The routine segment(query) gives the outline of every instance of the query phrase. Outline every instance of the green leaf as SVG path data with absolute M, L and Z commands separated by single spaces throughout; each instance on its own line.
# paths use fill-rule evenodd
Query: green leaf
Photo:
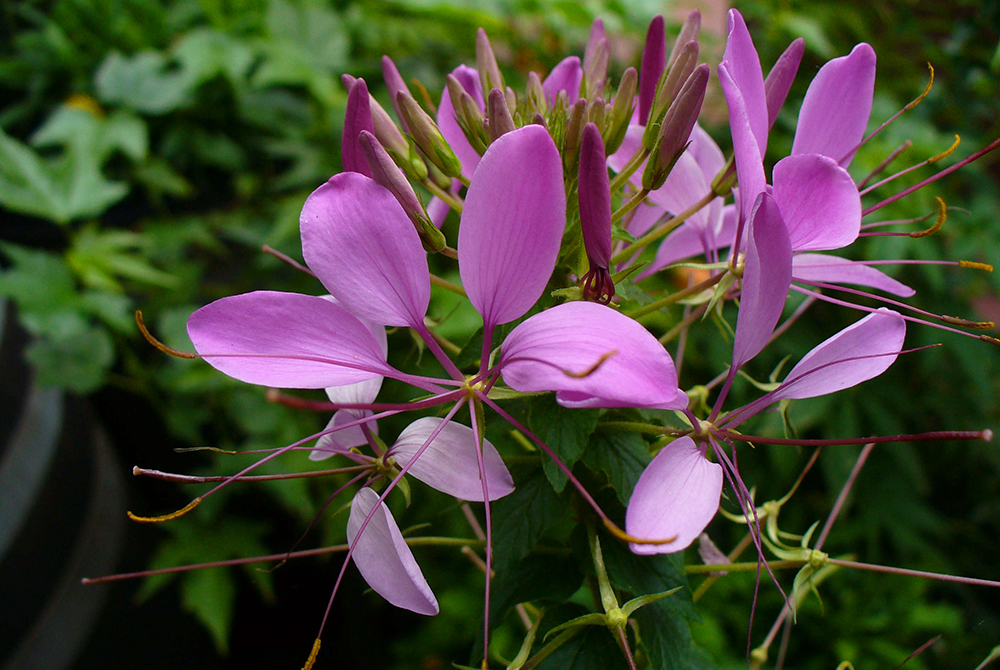
M 605 627 L 585 626 L 577 634 L 562 645 L 537 666 L 541 670 L 613 670 L 624 669 L 628 667 L 623 653 L 618 647 L 616 642 Z
M 190 80 L 183 71 L 171 69 L 166 57 L 158 51 L 143 51 L 130 58 L 116 51 L 107 56 L 95 75 L 95 85 L 98 97 L 103 103 L 124 105 L 141 113 L 153 115 L 163 115 L 188 105 L 191 101 Z
M 223 655 L 227 654 L 229 632 L 233 616 L 233 607 L 235 600 L 235 587 L 230 571 L 224 569 L 217 568 L 201 570 L 190 574 L 185 578 L 182 587 L 182 600 L 184 608 L 193 614 L 208 630 L 219 653 Z
M 566 504 L 552 488 L 544 476 L 537 468 L 523 479 L 514 471 L 516 487 L 514 492 L 495 502 L 492 506 L 494 521 L 494 556 L 497 574 L 504 574 L 518 561 L 527 556 L 547 530 L 566 514 Z
M 22 311 L 45 313 L 57 311 L 73 304 L 76 299 L 75 283 L 71 272 L 62 257 L 49 252 L 34 250 L 5 243 L 0 245 L 0 250 L 12 260 L 12 267 L 0 273 L 0 295 L 6 296 L 17 302 Z
M 535 602 L 541 600 L 563 601 L 577 591 L 583 579 L 583 575 L 572 557 L 566 556 L 531 554 L 513 566 L 498 572 L 492 586 L 491 609 L 490 619 L 496 626 L 501 623 L 508 609 L 522 602 Z
M 90 325 L 78 312 L 64 311 L 47 316 L 36 323 L 37 339 L 28 346 L 25 356 L 35 369 L 37 383 L 44 386 L 58 386 L 80 393 L 86 393 L 95 390 L 103 383 L 104 377 L 114 360 L 114 347 L 110 336 L 104 328 Z
M 539 397 L 533 400 L 529 412 L 528 426 L 533 433 L 553 451 L 570 470 L 584 453 L 590 436 L 594 433 L 600 413 L 599 409 L 566 409 L 557 404 L 554 394 Z M 546 457 L 543 461 L 543 469 L 553 488 L 558 492 L 562 492 L 567 482 L 567 477 L 552 459 Z
M 639 434 L 628 432 L 611 432 L 598 429 L 590 438 L 588 448 L 583 457 L 583 462 L 588 467 L 605 475 L 609 485 L 615 492 L 622 505 L 627 505 L 638 478 L 650 461 L 647 443 Z

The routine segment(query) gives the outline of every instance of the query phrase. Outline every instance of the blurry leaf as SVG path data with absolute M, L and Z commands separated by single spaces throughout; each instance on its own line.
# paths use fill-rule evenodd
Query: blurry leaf
M 35 369 L 37 383 L 44 386 L 58 386 L 79 393 L 85 393 L 95 390 L 102 384 L 107 370 L 114 361 L 114 348 L 111 338 L 103 328 L 91 325 L 77 312 L 64 311 L 56 313 L 35 321 L 33 329 L 37 339 L 28 346 L 25 356 Z
M 626 506 L 636 482 L 650 460 L 647 443 L 639 434 L 628 432 L 608 432 L 598 429 L 590 438 L 587 450 L 583 457 L 583 462 L 591 469 L 604 473 L 607 478 L 609 486 L 614 489 L 621 503 Z
M 536 601 L 544 599 L 558 601 L 568 599 L 579 587 L 584 578 L 573 557 L 532 554 L 502 572 L 498 572 L 493 584 L 490 619 L 495 626 L 500 624 L 506 611 L 521 602 Z
M 234 83 L 244 80 L 253 62 L 254 54 L 247 45 L 221 32 L 205 28 L 200 28 L 187 33 L 171 51 L 181 65 L 189 85 L 194 86 L 208 81 L 221 74 Z
M 74 236 L 71 249 L 66 253 L 66 260 L 83 283 L 107 291 L 122 291 L 120 280 L 125 279 L 143 282 L 163 287 L 170 287 L 176 284 L 176 278 L 155 268 L 137 253 L 142 248 L 144 240 L 141 234 L 129 231 L 111 230 L 101 230 L 94 226 L 85 226 Z
M 494 555 L 497 573 L 503 573 L 514 563 L 527 555 L 550 526 L 566 514 L 566 507 L 541 472 L 534 468 L 526 478 L 520 479 L 515 472 L 515 491 L 492 504 L 494 519 Z
M 576 462 L 584 453 L 590 436 L 595 430 L 600 410 L 594 409 L 567 409 L 557 404 L 553 393 L 533 398 L 530 408 L 528 426 L 541 441 L 546 444 L 563 463 L 571 470 Z M 551 458 L 544 457 L 543 466 L 546 475 L 556 492 L 561 492 L 567 483 L 567 477 Z
M 200 570 L 186 575 L 182 587 L 182 599 L 184 608 L 196 616 L 209 632 L 219 654 L 228 653 L 228 638 L 233 615 L 233 608 L 236 593 L 232 577 L 228 570 L 216 568 Z
M 188 105 L 191 101 L 190 81 L 183 71 L 170 68 L 166 58 L 162 53 L 154 51 L 144 51 L 130 58 L 116 51 L 108 55 L 95 75 L 95 85 L 98 97 L 103 103 L 124 105 L 139 112 L 152 115 L 162 115 Z
M 0 294 L 8 297 L 17 302 L 21 309 L 41 313 L 55 311 L 73 303 L 76 298 L 75 284 L 72 274 L 62 257 L 49 252 L 34 250 L 8 244 L 0 244 L 0 250 L 12 260 L 12 267 L 0 272 Z
M 625 670 L 628 666 L 623 653 L 618 647 L 617 643 L 607 629 L 602 626 L 583 626 L 578 634 L 568 640 L 540 663 L 537 667 L 544 670 Z

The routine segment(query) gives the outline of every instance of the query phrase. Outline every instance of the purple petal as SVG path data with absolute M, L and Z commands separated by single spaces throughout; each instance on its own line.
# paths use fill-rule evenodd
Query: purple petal
M 430 295 L 430 281 L 426 255 L 413 225 L 392 194 L 374 181 L 355 173 L 342 173 L 333 177 L 309 196 L 303 208 L 300 223 L 304 259 L 326 288 L 352 313 L 373 323 L 390 326 L 422 326 Z
M 685 151 L 677 160 L 662 186 L 649 194 L 648 200 L 674 215 L 683 212 L 710 192 L 710 185 L 698 162 L 689 152 Z M 703 230 L 709 226 L 709 208 L 703 207 L 687 219 L 687 224 Z
M 457 121 L 454 109 L 448 89 L 445 87 L 438 109 L 436 121 L 439 129 L 449 145 L 462 164 L 462 175 L 470 179 L 480 160 L 480 156 L 469 142 Z M 456 77 L 462 86 L 477 103 L 481 110 L 485 109 L 484 99 L 480 87 L 478 71 L 465 65 L 461 65 L 450 74 Z
M 619 172 L 632 158 L 638 151 L 642 150 L 642 136 L 644 132 L 644 127 L 639 125 L 631 124 L 628 128 L 620 146 L 616 152 L 608 157 L 608 167 L 615 172 Z M 634 172 L 630 179 L 635 185 L 640 185 L 641 181 L 641 177 L 646 161 L 643 161 L 642 165 Z
M 724 66 L 741 95 L 745 106 L 747 121 L 757 144 L 758 154 L 763 155 L 766 149 L 769 124 L 766 98 L 763 75 L 758 54 L 742 16 L 737 10 L 731 9 L 728 14 L 729 32 L 725 51 L 720 70 Z M 730 115 L 733 115 L 729 91 L 726 96 L 730 106 Z
M 331 402 L 341 404 L 365 404 L 374 402 L 380 389 L 383 380 L 381 376 L 354 384 L 326 388 L 326 393 Z M 362 319 L 358 319 L 371 333 L 378 345 L 382 353 L 382 360 L 386 360 L 388 352 L 388 345 L 385 327 Z M 327 300 L 336 304 L 340 304 L 334 296 L 322 296 Z
M 714 140 L 700 125 L 696 124 L 691 136 L 691 142 L 688 151 L 696 160 L 709 184 L 725 165 L 726 161 L 723 153 Z
M 780 317 L 788 294 L 791 278 L 791 249 L 787 231 L 772 197 L 761 193 L 753 214 L 744 270 L 741 283 L 740 305 L 734 341 L 733 367 L 738 368 L 758 354 L 767 343 Z
M 881 307 L 877 312 L 873 313 L 836 334 L 813 349 L 791 370 L 783 383 L 772 394 L 769 400 L 809 398 L 824 395 L 848 388 L 879 375 L 894 362 L 902 348 L 905 337 L 905 322 L 899 313 Z
M 580 150 L 578 191 L 581 226 L 586 252 L 591 265 L 595 264 L 602 268 L 608 269 L 612 250 L 612 241 L 611 237 L 612 217 L 608 172 L 603 143 L 600 132 L 595 124 L 589 122 L 584 128 Z
M 773 125 L 793 83 L 805 49 L 805 42 L 801 37 L 791 43 L 787 49 L 783 52 L 770 71 L 764 83 L 767 106 L 769 128 Z
M 669 409 L 681 409 L 687 407 L 688 397 L 677 387 L 677 378 L 672 359 L 660 343 L 637 322 L 606 306 L 588 302 L 571 302 L 557 306 L 533 316 L 517 326 L 508 336 L 502 346 L 501 366 L 504 380 L 510 387 L 523 392 L 556 391 L 559 404 L 571 407 L 655 407 Z
M 677 552 L 687 547 L 698 537 L 715 515 L 719 507 L 723 482 L 723 471 L 719 464 L 709 461 L 690 437 L 682 437 L 668 444 L 654 458 L 641 475 L 632 494 L 626 513 L 626 532 L 632 536 L 649 539 L 677 538 L 672 542 L 660 545 L 646 544 L 630 544 L 633 553 L 645 555 Z
M 562 60 L 549 74 L 543 82 L 543 87 L 549 107 L 553 106 L 560 91 L 566 91 L 569 105 L 574 104 L 579 98 L 581 85 L 583 77 L 583 70 L 580 59 L 574 55 Z
M 822 154 L 847 167 L 863 137 L 872 110 L 876 63 L 875 51 L 867 44 L 862 43 L 856 46 L 849 55 L 831 60 L 820 69 L 807 91 L 800 111 L 792 154 Z
M 388 93 L 403 132 L 410 132 L 404 118 L 400 112 L 397 97 L 400 92 L 410 95 L 410 91 L 391 58 L 384 55 L 381 62 L 381 68 Z
M 463 500 L 475 502 L 483 502 L 483 491 L 477 459 L 474 435 L 471 428 L 449 420 L 408 471 L 412 476 L 435 489 Z M 436 417 L 426 417 L 417 420 L 408 426 L 399 436 L 396 442 L 388 451 L 400 467 L 405 466 L 444 420 Z M 487 439 L 483 442 L 483 457 L 489 500 L 496 500 L 514 491 L 513 480 L 496 449 Z
M 773 195 L 787 227 L 792 248 L 797 251 L 834 249 L 846 246 L 858 238 L 861 222 L 861 200 L 855 183 L 849 174 L 828 157 L 810 154 L 785 157 L 776 164 L 773 171 Z
M 210 365 L 230 376 L 245 382 L 280 388 L 323 388 L 357 383 L 396 372 L 385 363 L 383 352 L 369 330 L 347 310 L 323 298 L 290 293 L 261 291 L 220 299 L 194 312 L 188 321 L 188 332 L 196 349 Z
M 365 445 L 368 441 L 360 424 L 321 436 L 314 447 L 309 453 L 309 459 L 313 461 L 324 460 L 336 454 L 342 454 L 354 447 Z M 373 415 L 371 410 L 338 410 L 328 423 L 324 430 L 329 430 L 358 420 Z M 378 434 L 377 422 L 373 421 L 368 423 L 373 433 Z
M 347 101 L 342 139 L 342 160 L 344 171 L 356 172 L 371 178 L 372 174 L 358 143 L 361 131 L 375 132 L 370 107 L 369 94 L 366 84 L 363 79 L 356 79 L 351 86 Z
M 542 126 L 530 125 L 503 135 L 490 145 L 474 175 L 466 197 L 459 230 L 458 249 L 460 276 L 470 300 L 482 316 L 488 328 L 520 318 L 542 294 L 554 268 L 565 226 L 566 207 L 561 158 L 548 132 Z
M 724 62 L 718 69 L 719 78 L 728 104 L 736 167 L 740 193 L 740 220 L 749 221 L 757 196 L 765 191 L 767 186 L 760 147 L 754 134 L 744 97 L 739 87 L 730 74 L 727 66 Z
M 437 601 L 387 507 L 382 502 L 362 534 L 358 537 L 363 521 L 374 508 L 379 496 L 368 487 L 359 490 L 353 501 L 347 527 L 347 539 L 352 545 L 357 537 L 353 556 L 356 564 L 363 577 L 370 587 L 395 606 L 425 615 L 436 615 L 439 610 Z
M 902 297 L 910 297 L 916 293 L 913 289 L 878 270 L 863 263 L 825 254 L 796 254 L 793 258 L 793 281 L 807 281 L 849 284 L 871 287 Z

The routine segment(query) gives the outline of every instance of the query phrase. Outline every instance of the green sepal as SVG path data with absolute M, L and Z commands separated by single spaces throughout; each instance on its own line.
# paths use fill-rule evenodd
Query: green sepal
M 682 589 L 682 585 L 663 592 L 641 596 L 632 599 L 625 603 L 621 608 L 629 618 L 636 610 L 647 605 L 674 594 Z

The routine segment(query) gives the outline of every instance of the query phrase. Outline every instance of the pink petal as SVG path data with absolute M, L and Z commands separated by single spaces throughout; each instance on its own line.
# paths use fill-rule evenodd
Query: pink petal
M 375 132 L 370 107 L 369 94 L 365 81 L 361 79 L 356 79 L 350 88 L 346 107 L 344 127 L 342 137 L 342 160 L 344 171 L 356 172 L 371 178 L 372 173 L 364 157 L 358 142 L 361 131 Z
M 475 502 L 483 502 L 483 491 L 477 459 L 473 429 L 450 420 L 441 430 L 408 472 L 416 478 L 435 489 L 463 500 Z M 405 466 L 444 420 L 436 417 L 426 417 L 417 420 L 404 429 L 388 452 L 401 468 Z M 483 457 L 489 500 L 496 500 L 514 491 L 513 480 L 496 449 L 488 440 L 484 440 Z
M 758 195 L 766 190 L 766 179 L 763 165 L 761 148 L 755 136 L 744 96 L 728 69 L 727 64 L 723 63 L 718 69 L 719 78 L 728 104 L 736 167 L 740 193 L 740 221 L 748 221 L 752 214 L 752 210 Z M 766 122 L 766 109 L 764 113 Z
M 758 154 L 763 155 L 766 149 L 769 124 L 763 75 L 758 54 L 742 16 L 737 10 L 731 9 L 728 14 L 729 32 L 725 51 L 720 70 L 725 67 L 732 81 L 739 90 L 745 105 L 747 121 L 757 144 Z M 732 104 L 728 91 L 726 96 L 729 103 L 732 116 Z
M 834 249 L 846 246 L 858 238 L 861 222 L 861 200 L 855 183 L 849 174 L 828 157 L 814 154 L 788 156 L 776 164 L 773 171 L 773 195 L 787 227 L 792 248 L 797 251 Z
M 430 281 L 426 256 L 415 228 L 392 194 L 374 181 L 356 173 L 340 173 L 309 195 L 302 210 L 300 221 L 304 259 L 326 288 L 353 314 L 374 323 L 390 326 L 422 326 L 430 295 Z
M 196 311 L 187 322 L 188 332 L 196 349 L 210 365 L 230 376 L 245 382 L 281 388 L 323 388 L 357 383 L 396 372 L 384 362 L 384 355 L 370 331 L 347 310 L 322 298 L 291 293 L 261 291 L 220 299 Z
M 894 362 L 902 348 L 905 337 L 905 322 L 898 313 L 881 307 L 877 312 L 873 313 L 841 331 L 813 349 L 790 371 L 785 380 L 770 397 L 770 402 L 782 399 L 800 399 L 824 395 L 848 388 L 879 375 Z
M 685 151 L 678 159 L 662 186 L 649 194 L 648 200 L 674 215 L 683 212 L 710 192 L 710 184 L 700 166 L 689 151 Z M 703 207 L 687 220 L 686 224 L 704 230 L 709 224 L 709 208 Z
M 637 322 L 606 306 L 588 302 L 571 302 L 557 306 L 533 316 L 517 326 L 508 336 L 502 346 L 501 366 L 504 380 L 510 387 L 523 392 L 556 391 L 559 404 L 571 407 L 655 407 L 669 409 L 681 409 L 687 406 L 688 398 L 678 387 L 676 374 L 672 359 L 660 343 Z
M 910 297 L 916 293 L 912 288 L 892 278 L 875 268 L 864 264 L 839 257 L 821 254 L 798 254 L 793 257 L 793 280 L 849 284 L 871 287 L 902 297 Z
M 663 539 L 677 536 L 674 541 L 666 544 L 631 544 L 633 553 L 645 555 L 682 551 L 698 537 L 715 515 L 719 507 L 723 482 L 723 471 L 719 464 L 709 461 L 690 437 L 682 437 L 668 444 L 654 458 L 639 478 L 627 507 L 625 531 L 632 536 L 649 539 Z
M 583 77 L 583 71 L 580 59 L 574 55 L 564 59 L 556 65 L 543 82 L 543 87 L 549 107 L 553 106 L 560 91 L 566 91 L 569 105 L 574 104 L 579 98 L 581 85 Z
M 628 127 L 624 139 L 616 152 L 608 157 L 608 167 L 615 172 L 620 172 L 623 167 L 627 164 L 636 153 L 642 149 L 642 137 L 645 127 L 633 124 Z M 630 179 L 634 184 L 639 185 L 641 181 L 641 177 L 645 160 L 642 165 L 635 171 Z
M 696 124 L 691 136 L 691 142 L 688 151 L 696 160 L 709 184 L 725 165 L 726 161 L 723 153 L 714 140 L 700 125 Z
M 370 587 L 395 606 L 425 615 L 436 615 L 439 610 L 437 601 L 387 507 L 382 502 L 363 533 L 358 537 L 363 521 L 374 508 L 379 496 L 369 488 L 363 488 L 358 491 L 353 501 L 347 527 L 347 541 L 352 544 L 357 540 L 353 555 L 356 564 L 363 577 Z
M 453 104 L 447 87 L 445 86 L 438 109 L 436 120 L 439 128 L 446 141 L 462 164 L 462 175 L 470 179 L 480 160 L 480 156 L 469 142 L 457 121 Z M 483 97 L 480 87 L 478 71 L 465 65 L 461 65 L 450 74 L 456 77 L 463 87 L 479 105 L 480 111 L 485 108 Z
M 831 60 L 821 68 L 808 89 L 801 108 L 792 150 L 792 154 L 822 154 L 847 167 L 863 137 L 872 110 L 876 64 L 876 54 L 868 44 L 862 43 L 856 46 L 849 55 Z
M 309 459 L 313 461 L 324 460 L 336 454 L 341 454 L 353 448 L 369 443 L 360 424 L 324 435 L 318 439 L 316 444 L 309 454 Z M 327 430 L 373 415 L 371 410 L 337 410 L 325 428 Z M 373 433 L 378 434 L 377 422 L 373 421 L 368 423 Z
M 791 251 L 787 231 L 773 199 L 768 194 L 761 194 L 755 207 L 750 230 L 744 271 L 741 284 L 740 305 L 734 341 L 733 367 L 737 368 L 756 356 L 766 345 L 780 317 L 787 297 L 791 279 Z
M 325 392 L 332 403 L 345 404 L 365 404 L 374 402 L 382 384 L 382 377 L 377 377 L 356 384 L 328 387 Z M 377 343 L 382 353 L 382 360 L 386 359 L 388 351 L 388 345 L 385 327 L 363 319 L 358 319 L 371 333 Z M 322 296 L 335 304 L 340 304 L 333 296 Z
M 563 182 L 561 157 L 547 131 L 541 126 L 529 125 L 504 135 L 491 144 L 475 173 L 467 193 L 459 230 L 458 245 L 460 276 L 470 300 L 483 317 L 488 328 L 517 319 L 533 306 L 544 290 L 554 268 L 560 247 L 566 219 L 566 202 Z
M 769 128 L 773 125 L 786 99 L 792 85 L 803 55 L 805 47 L 805 42 L 801 37 L 791 43 L 778 59 L 770 71 L 764 83 L 767 106 Z

